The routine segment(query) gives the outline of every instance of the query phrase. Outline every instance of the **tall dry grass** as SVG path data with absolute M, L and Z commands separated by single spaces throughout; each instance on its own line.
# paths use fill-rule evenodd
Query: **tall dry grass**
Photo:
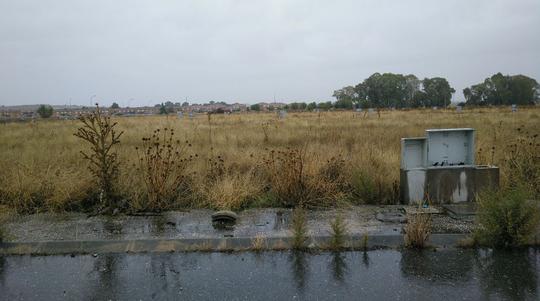
M 448 110 L 383 111 L 379 119 L 376 114 L 366 117 L 350 112 L 291 113 L 283 120 L 270 113 L 201 116 L 179 119 L 175 116 L 125 117 L 114 118 L 119 131 L 125 131 L 117 147 L 120 170 L 117 190 L 133 210 L 142 210 L 148 207 L 148 191 L 141 172 L 136 171 L 139 163 L 136 147 L 142 148 L 142 138 L 150 135 L 158 128 L 174 129 L 176 139 L 190 142 L 189 152 L 199 156 L 185 167 L 185 174 L 194 174 L 190 182 L 189 196 L 183 195 L 181 199 L 168 199 L 165 207 L 209 207 L 235 209 L 253 206 L 271 206 L 296 205 L 277 194 L 280 176 L 289 173 L 285 165 L 273 171 L 264 162 L 271 151 L 302 150 L 303 183 L 307 188 L 306 204 L 313 206 L 322 205 L 329 206 L 348 201 L 356 204 L 369 203 L 394 203 L 398 201 L 400 138 L 424 135 L 424 130 L 430 128 L 472 127 L 477 130 L 477 162 L 483 164 L 501 165 L 501 181 L 504 187 L 513 181 L 512 172 L 516 170 L 535 175 L 539 173 L 536 163 L 511 168 L 518 160 L 513 157 L 508 161 L 509 144 L 522 136 L 539 134 L 540 128 L 540 108 L 520 108 L 517 113 L 511 113 L 509 108 L 466 109 L 461 114 Z M 79 152 L 88 148 L 72 134 L 81 126 L 78 121 L 39 120 L 35 122 L 0 124 L 0 203 L 22 212 L 80 210 L 89 199 L 95 198 L 95 187 L 86 165 Z M 526 153 L 538 153 L 538 145 L 532 145 Z M 319 199 L 309 196 L 309 191 L 319 191 L 316 195 Z M 285 157 L 280 163 L 285 164 L 289 158 Z

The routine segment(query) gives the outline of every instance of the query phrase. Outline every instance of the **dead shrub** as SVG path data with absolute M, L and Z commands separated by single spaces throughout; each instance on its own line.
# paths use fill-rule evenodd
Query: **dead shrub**
M 266 157 L 263 158 L 263 164 L 269 184 L 270 191 L 275 199 L 281 206 L 288 207 L 326 207 L 331 206 L 344 197 L 343 188 L 344 181 L 340 171 L 342 160 L 336 157 L 332 158 L 322 165 L 315 161 L 313 154 L 307 153 L 305 149 L 294 149 L 288 148 L 284 151 L 279 151 L 271 150 Z
M 424 248 L 429 237 L 431 233 L 431 215 L 424 213 L 419 213 L 415 214 L 410 214 L 408 217 L 408 221 L 405 227 L 405 235 L 404 237 L 406 246 L 412 248 Z
M 262 184 L 253 173 L 248 173 L 244 174 L 226 174 L 212 181 L 202 182 L 198 189 L 203 203 L 208 207 L 223 210 L 236 210 L 246 208 L 250 201 L 256 198 L 260 195 L 262 188 Z
M 503 161 L 504 166 L 508 175 L 510 187 L 528 186 L 524 188 L 533 192 L 535 198 L 540 198 L 540 142 L 538 138 L 538 133 L 534 134 L 530 133 L 522 128 L 523 126 L 516 129 L 514 142 L 506 146 L 505 157 Z
M 89 143 L 92 150 L 88 153 L 81 151 L 82 157 L 90 163 L 89 168 L 90 172 L 97 178 L 101 194 L 101 205 L 106 207 L 106 209 L 112 211 L 116 205 L 115 202 L 117 198 L 115 187 L 118 175 L 119 167 L 118 157 L 116 151 L 112 148 L 121 142 L 119 139 L 124 132 L 115 132 L 116 122 L 112 122 L 109 116 L 104 115 L 96 103 L 96 109 L 91 113 L 87 115 L 82 115 L 79 119 L 83 124 L 74 135 Z
M 191 186 L 191 175 L 187 168 L 197 155 L 188 155 L 186 150 L 192 145 L 188 141 L 182 142 L 174 137 L 175 134 L 173 129 L 164 128 L 154 130 L 152 136 L 142 138 L 143 143 L 142 150 L 137 149 L 138 159 L 138 166 L 137 170 L 143 178 L 147 194 L 147 199 L 146 210 L 161 210 L 171 208 L 174 203 L 179 200 L 186 200 L 190 194 Z

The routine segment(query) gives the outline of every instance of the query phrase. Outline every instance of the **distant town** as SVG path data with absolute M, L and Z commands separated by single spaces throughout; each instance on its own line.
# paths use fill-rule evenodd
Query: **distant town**
M 236 103 L 216 102 L 212 101 L 203 104 L 176 103 L 168 101 L 153 106 L 133 107 L 121 107 L 116 103 L 109 107 L 99 107 L 104 111 L 112 115 L 119 116 L 142 116 L 162 114 L 189 113 L 228 113 L 254 111 L 269 111 L 280 110 L 291 106 L 296 107 L 308 107 L 299 103 L 288 104 L 279 102 L 262 102 L 251 105 Z M 8 121 L 11 120 L 25 120 L 43 117 L 55 119 L 74 119 L 84 113 L 95 109 L 96 107 L 72 105 L 37 105 L 0 106 L 0 120 Z

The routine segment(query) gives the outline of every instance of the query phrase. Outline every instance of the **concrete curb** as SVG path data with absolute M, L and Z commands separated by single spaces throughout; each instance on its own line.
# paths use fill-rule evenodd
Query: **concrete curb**
M 168 252 L 183 252 L 204 251 L 213 252 L 259 250 L 284 250 L 292 248 L 292 237 L 227 237 L 221 238 L 163 239 L 129 240 L 63 241 L 21 242 L 8 242 L 0 243 L 0 255 L 42 255 L 65 254 L 123 253 Z M 403 235 L 399 234 L 386 235 L 358 236 L 349 237 L 345 244 L 350 249 L 397 248 L 403 246 Z M 467 234 L 432 234 L 428 244 L 435 247 L 456 247 L 461 240 L 467 238 Z M 332 236 L 319 236 L 310 238 L 308 244 L 310 249 L 325 249 Z

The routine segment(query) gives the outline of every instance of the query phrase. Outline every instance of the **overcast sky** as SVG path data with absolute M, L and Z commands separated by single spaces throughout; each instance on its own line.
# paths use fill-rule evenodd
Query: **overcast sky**
M 196 102 L 219 101 L 253 103 L 261 101 L 330 101 L 333 90 L 360 82 L 375 72 L 413 73 L 420 78 L 440 76 L 447 78 L 456 90 L 453 101 L 463 101 L 462 89 L 500 71 L 505 74 L 523 74 L 540 80 L 540 0 L 381 1 L 249 0 L 210 1 L 198 0 L 159 1 L 109 0 L 0 0 L 0 105 L 34 104 L 39 103 L 86 105 L 98 101 L 106 106 L 115 100 L 122 106 L 150 105 L 167 100 Z

